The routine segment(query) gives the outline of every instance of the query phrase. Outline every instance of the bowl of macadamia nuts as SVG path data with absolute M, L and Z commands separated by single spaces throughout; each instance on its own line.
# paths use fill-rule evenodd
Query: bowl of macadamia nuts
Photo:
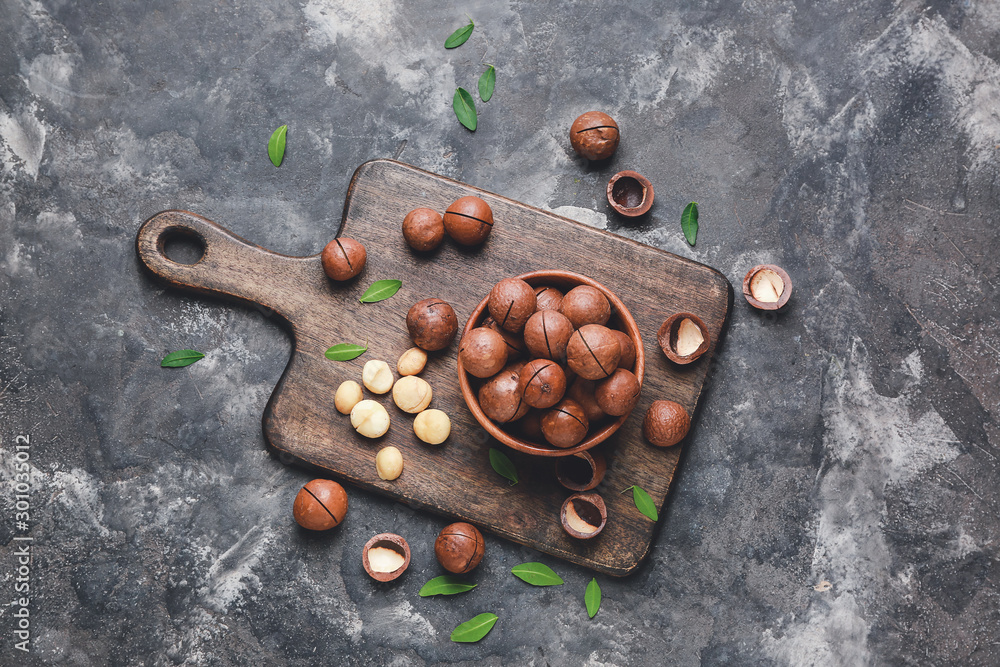
M 583 275 L 561 270 L 544 270 L 500 280 L 472 313 L 462 333 L 457 363 L 460 388 L 471 413 L 490 434 L 505 445 L 528 454 L 552 457 L 570 456 L 598 445 L 622 427 L 638 400 L 644 376 L 644 350 L 637 324 L 621 300 L 603 285 Z

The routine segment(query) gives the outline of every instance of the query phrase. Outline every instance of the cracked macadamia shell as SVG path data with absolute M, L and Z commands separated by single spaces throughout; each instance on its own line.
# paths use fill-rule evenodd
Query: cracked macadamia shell
M 673 362 L 682 365 L 691 363 L 701 357 L 709 348 L 711 341 L 709 333 L 705 324 L 696 314 L 681 312 L 672 315 L 666 319 L 658 332 L 658 341 L 665 355 Z
M 581 377 L 591 380 L 599 380 L 610 376 L 617 368 L 621 353 L 621 348 L 618 340 L 607 327 L 595 324 L 588 324 L 576 330 L 570 338 L 567 348 L 567 363 L 570 369 Z
M 524 342 L 533 357 L 538 358 L 550 359 L 561 363 L 565 360 L 567 344 L 574 328 L 570 320 L 556 310 L 539 310 L 530 316 L 524 328 Z
M 781 310 L 787 303 L 792 293 L 792 283 L 788 274 L 781 268 L 775 265 L 758 265 L 749 270 L 744 279 L 742 289 L 745 298 L 750 305 L 760 310 Z
M 486 202 L 479 197 L 471 196 L 465 196 L 452 203 L 447 209 L 443 217 L 443 223 L 447 234 L 460 244 L 468 246 L 474 246 L 483 243 L 491 233 L 494 222 L 492 210 Z
M 448 571 L 457 574 L 465 574 L 476 568 L 483 558 L 485 551 L 485 543 L 482 535 L 476 527 L 468 523 L 458 522 L 446 526 L 439 534 L 435 542 L 434 548 L 436 557 L 440 564 Z
M 589 160 L 603 160 L 609 158 L 615 151 L 619 143 L 620 135 L 618 124 L 608 114 L 598 111 L 589 111 L 576 118 L 570 129 L 570 142 L 575 152 Z
M 363 245 L 354 239 L 346 238 L 336 238 L 326 245 L 321 254 L 321 261 L 324 271 L 329 278 L 336 281 L 345 281 L 355 277 L 364 269 L 366 262 L 366 251 Z
M 581 406 L 571 399 L 564 399 L 543 414 L 541 424 L 542 432 L 546 440 L 555 447 L 564 448 L 572 447 L 582 441 L 589 429 L 589 422 Z
M 491 291 L 489 296 L 488 307 L 490 314 L 500 327 L 511 332 L 518 332 L 522 331 L 528 319 L 536 310 L 536 298 L 533 288 L 523 280 L 516 278 L 507 278 L 496 284 Z
M 522 395 L 523 401 L 533 408 L 548 408 L 554 405 L 562 399 L 566 389 L 566 377 L 562 368 L 556 363 L 548 359 L 537 359 L 529 362 L 521 369 L 519 379 L 517 391 Z
M 567 498 L 562 507 L 561 514 L 561 522 L 567 533 L 578 539 L 589 539 L 597 536 L 603 529 L 606 524 L 607 516 L 606 506 L 601 496 L 596 493 L 578 493 Z
M 318 531 L 332 528 L 342 523 L 348 508 L 348 500 L 346 492 L 341 485 L 334 481 L 325 479 L 314 479 L 304 485 L 296 497 L 293 508 L 293 514 L 297 523 L 305 528 Z

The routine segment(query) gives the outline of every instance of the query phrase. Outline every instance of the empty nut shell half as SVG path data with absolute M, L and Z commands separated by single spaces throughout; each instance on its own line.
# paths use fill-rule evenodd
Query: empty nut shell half
M 363 547 L 362 557 L 364 570 L 374 579 L 381 582 L 388 582 L 396 579 L 405 571 L 410 563 L 410 549 L 405 539 L 398 535 L 390 533 L 384 533 L 373 536 Z
M 654 188 L 648 179 L 634 171 L 626 170 L 614 175 L 610 180 L 607 187 L 607 198 L 612 208 L 620 214 L 627 217 L 635 217 L 640 216 L 648 212 L 653 204 L 654 196 Z
M 665 355 L 673 362 L 682 365 L 691 363 L 704 354 L 709 348 L 711 341 L 709 333 L 703 321 L 697 316 L 691 313 L 682 312 L 673 314 L 663 323 L 658 333 L 658 341 Z
M 590 539 L 597 536 L 604 528 L 607 518 L 607 510 L 602 497 L 596 493 L 577 493 L 566 499 L 562 506 L 561 515 L 561 522 L 565 531 L 570 535 L 578 539 Z
M 792 291 L 792 282 L 787 273 L 781 268 L 775 265 L 758 265 L 749 270 L 744 278 L 742 288 L 744 296 L 748 303 L 755 308 L 762 310 L 779 310 L 787 304 Z
M 603 479 L 606 471 L 606 462 L 604 456 L 598 452 L 584 451 L 570 456 L 558 458 L 555 465 L 556 480 L 565 488 L 579 492 L 588 491 L 597 487 Z

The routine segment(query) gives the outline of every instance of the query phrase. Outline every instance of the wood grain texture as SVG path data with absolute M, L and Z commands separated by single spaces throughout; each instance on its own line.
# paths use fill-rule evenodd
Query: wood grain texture
M 693 415 L 732 304 L 733 290 L 727 279 L 714 269 L 392 160 L 376 160 L 360 166 L 351 181 L 339 236 L 357 239 L 368 249 L 368 264 L 359 277 L 346 283 L 333 283 L 322 272 L 319 255 L 297 258 L 269 252 L 196 215 L 172 210 L 148 219 L 137 235 L 138 255 L 151 272 L 174 287 L 224 296 L 268 307 L 287 321 L 294 340 L 293 355 L 264 412 L 263 425 L 266 440 L 275 448 L 331 471 L 332 475 L 422 509 L 471 522 L 497 535 L 617 577 L 631 572 L 648 552 L 655 525 L 638 512 L 624 489 L 636 483 L 646 489 L 662 509 L 683 445 L 664 450 L 650 446 L 641 438 L 642 416 L 655 399 L 676 400 Z M 615 435 L 595 449 L 608 457 L 608 471 L 598 488 L 609 509 L 607 526 L 598 538 L 582 542 L 569 537 L 560 526 L 559 509 L 570 492 L 556 483 L 553 461 L 523 455 L 500 445 L 473 419 L 461 396 L 456 375 L 457 338 L 449 348 L 432 355 L 422 376 L 434 387 L 432 406 L 450 414 L 453 426 L 450 438 L 438 447 L 422 444 L 412 433 L 413 417 L 397 409 L 389 396 L 374 397 L 387 407 L 393 423 L 387 435 L 374 442 L 355 434 L 348 418 L 334 410 L 333 395 L 342 380 L 360 380 L 362 367 L 368 359 L 385 359 L 391 366 L 410 345 L 404 318 L 411 304 L 431 296 L 452 304 L 461 325 L 499 279 L 537 269 L 563 269 L 587 275 L 612 289 L 630 309 L 640 327 L 647 360 L 643 393 L 631 417 Z M 434 252 L 418 255 L 403 242 L 401 220 L 412 208 L 427 207 L 442 212 L 453 200 L 473 193 L 491 204 L 496 222 L 489 240 L 480 248 L 466 249 L 448 240 Z M 712 346 L 698 361 L 683 367 L 671 364 L 657 347 L 656 333 L 667 315 L 680 310 L 698 314 L 711 332 Z M 200 237 L 205 247 L 203 257 L 193 265 L 178 264 L 164 257 L 164 241 L 174 233 Z M 403 475 L 391 483 L 378 479 L 374 464 L 375 453 L 388 444 L 401 449 L 405 462 Z M 377 304 L 361 304 L 357 300 L 372 281 L 398 277 L 404 284 L 396 296 Z M 513 487 L 491 469 L 487 453 L 491 445 L 503 449 L 516 464 L 522 481 Z M 368 337 L 370 351 L 350 362 L 331 362 L 324 357 L 325 349 L 339 342 L 361 342 Z

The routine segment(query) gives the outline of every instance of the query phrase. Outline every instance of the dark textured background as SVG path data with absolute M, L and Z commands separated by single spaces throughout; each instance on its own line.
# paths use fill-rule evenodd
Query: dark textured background
M 998 224 L 1000 217 L 1000 5 L 995 2 L 790 2 L 503 3 L 148 1 L 0 0 L 0 517 L 0 603 L 13 596 L 13 438 L 31 435 L 33 548 L 31 664 L 481 664 L 554 665 L 763 664 L 796 665 L 937 664 L 994 665 L 1000 662 L 998 574 Z M 416 591 L 437 570 L 431 544 L 443 521 L 354 489 L 349 520 L 331 535 L 307 535 L 291 522 L 291 500 L 309 474 L 267 454 L 258 417 L 289 356 L 290 341 L 267 313 L 162 291 L 140 271 L 132 243 L 139 224 L 155 211 L 177 207 L 195 211 L 274 251 L 316 254 L 336 230 L 349 176 L 365 159 L 392 157 L 710 264 L 738 283 L 753 263 L 778 262 L 796 281 L 790 309 L 778 317 L 754 313 L 739 299 L 649 558 L 636 574 L 621 581 L 601 576 L 604 607 L 589 621 L 581 599 L 591 573 L 545 557 L 567 580 L 560 588 L 534 589 L 509 576 L 509 567 L 539 554 L 490 537 L 475 591 L 452 599 L 420 599 Z M 622 125 L 622 145 L 609 164 L 591 167 L 570 153 L 566 131 L 576 114 L 596 107 Z M 409 572 L 394 585 L 376 585 L 362 572 L 358 551 L 370 534 L 387 530 L 406 534 L 415 553 Z M 630 224 L 609 214 L 603 191 L 610 174 L 632 168 L 652 179 L 658 199 L 648 219 Z M 456 84 L 473 90 L 484 61 L 497 65 L 497 90 L 473 135 L 458 124 L 449 106 Z M 502 619 L 479 645 L 457 645 L 447 639 L 455 624 L 488 609 Z M 700 202 L 702 228 L 694 249 L 680 235 L 679 214 L 688 201 Z M 264 152 L 269 133 L 283 122 L 290 126 L 285 163 L 275 170 Z M 165 352 L 190 346 L 209 356 L 185 371 L 160 370 Z M 12 645 L 10 610 L 0 607 L 0 663 L 25 664 Z M 440 46 L 468 11 L 478 24 L 471 41 L 453 52 Z

